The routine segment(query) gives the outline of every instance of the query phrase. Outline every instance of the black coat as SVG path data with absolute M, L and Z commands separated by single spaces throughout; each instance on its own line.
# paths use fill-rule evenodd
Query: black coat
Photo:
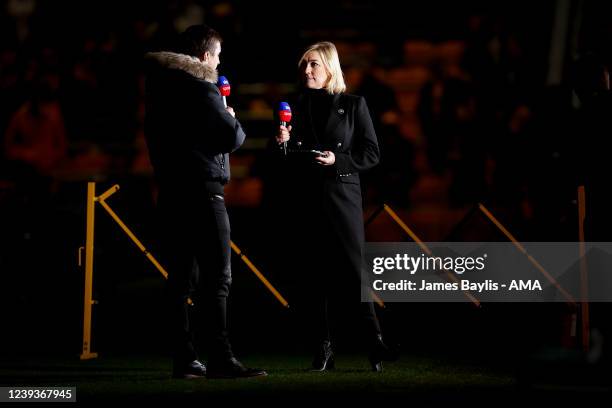
M 337 94 L 333 97 L 323 137 L 315 142 L 307 111 L 307 96 L 301 94 L 292 105 L 293 116 L 291 138 L 288 143 L 289 149 L 306 149 L 329 150 L 335 153 L 335 165 L 325 166 L 316 163 L 309 154 L 289 153 L 284 160 L 284 183 L 287 189 L 287 205 L 292 215 L 288 218 L 299 231 L 294 231 L 294 236 L 298 236 L 298 242 L 315 250 L 309 254 L 317 257 L 322 249 L 326 255 L 331 255 L 345 266 L 352 275 L 361 273 L 363 265 L 364 240 L 365 240 L 360 179 L 359 173 L 369 169 L 379 162 L 379 149 L 375 132 L 365 98 L 347 94 Z M 322 246 L 334 245 L 330 250 Z
M 200 184 L 204 181 L 218 181 L 225 183 L 229 180 L 230 174 L 228 153 L 237 149 L 244 141 L 245 135 L 239 122 L 226 111 L 219 91 L 216 85 L 217 72 L 197 59 L 190 56 L 168 52 L 147 53 L 148 68 L 146 83 L 146 101 L 145 134 L 151 159 L 158 181 L 175 185 L 182 183 L 193 186 Z

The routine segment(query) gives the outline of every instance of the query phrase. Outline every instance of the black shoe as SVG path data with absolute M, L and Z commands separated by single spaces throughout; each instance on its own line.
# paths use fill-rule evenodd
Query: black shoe
M 180 379 L 191 379 L 202 378 L 206 376 L 207 372 L 206 366 L 202 362 L 195 360 L 190 363 L 183 365 L 175 363 L 173 369 L 172 377 Z
M 267 372 L 265 370 L 256 368 L 247 368 L 235 358 L 232 357 L 228 359 L 217 361 L 209 361 L 206 376 L 208 378 L 226 379 L 237 378 L 241 378 L 261 376 L 267 376 Z
M 311 371 L 322 371 L 331 370 L 335 368 L 334 354 L 332 350 L 330 341 L 327 340 L 322 343 L 319 349 L 315 355 L 313 360 L 312 365 Z
M 381 335 L 377 335 L 373 342 L 372 342 L 370 346 L 369 359 L 372 369 L 372 371 L 379 372 L 383 371 L 382 361 L 395 361 L 399 359 L 399 350 L 389 348 L 383 341 Z

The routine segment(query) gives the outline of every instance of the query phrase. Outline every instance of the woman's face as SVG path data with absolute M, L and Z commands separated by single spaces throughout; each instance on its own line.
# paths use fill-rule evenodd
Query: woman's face
M 302 73 L 304 76 L 304 81 L 307 88 L 314 89 L 323 89 L 329 80 L 329 75 L 322 62 L 319 52 L 315 51 L 310 51 L 305 57 L 302 68 Z

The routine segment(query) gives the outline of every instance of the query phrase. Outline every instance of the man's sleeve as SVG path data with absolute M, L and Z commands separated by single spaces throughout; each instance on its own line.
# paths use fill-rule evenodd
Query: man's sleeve
M 226 110 L 221 97 L 215 87 L 207 84 L 202 84 L 202 94 L 200 110 L 201 108 L 202 125 L 203 135 L 199 143 L 204 149 L 213 153 L 229 153 L 235 151 L 242 145 L 246 137 L 240 122 L 236 119 Z

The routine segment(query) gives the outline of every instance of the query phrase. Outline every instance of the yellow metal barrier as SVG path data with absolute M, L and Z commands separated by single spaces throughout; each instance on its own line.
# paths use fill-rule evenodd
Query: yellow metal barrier
M 279 301 L 283 306 L 288 308 L 289 306 L 288 302 L 284 298 L 271 284 L 263 275 L 258 269 L 242 252 L 233 241 L 230 241 L 231 247 L 232 249 L 268 289 Z
M 93 277 L 94 222 L 95 216 L 95 203 L 98 202 L 135 244 L 140 250 L 166 279 L 168 278 L 168 273 L 129 228 L 110 207 L 105 200 L 120 189 L 119 185 L 115 185 L 99 196 L 95 197 L 95 182 L 88 182 L 87 201 L 85 259 L 84 311 L 83 324 L 83 333 L 82 352 L 80 356 L 81 360 L 91 359 L 96 358 L 99 354 L 91 352 L 92 304 L 98 303 L 92 299 Z M 283 297 L 234 243 L 230 241 L 232 249 L 255 274 L 278 300 L 285 307 L 289 307 L 288 303 Z M 81 248 L 79 248 L 78 257 L 79 266 L 81 266 Z M 188 298 L 187 303 L 193 304 L 192 300 Z
M 482 213 L 515 245 L 518 250 L 524 254 L 527 258 L 542 274 L 551 284 L 553 284 L 566 300 L 567 303 L 573 307 L 576 306 L 575 298 L 564 289 L 561 286 L 543 267 L 542 265 L 529 254 L 523 246 L 501 223 L 483 204 L 479 203 L 478 206 Z
M 588 291 L 588 283 L 587 266 L 585 257 L 584 236 L 584 222 L 586 214 L 585 195 L 585 191 L 584 186 L 578 186 L 578 224 L 580 247 L 580 262 L 582 298 L 585 300 L 581 302 L 582 332 L 582 337 L 581 339 L 583 350 L 588 352 L 589 346 L 589 303 L 587 299 Z M 573 296 L 566 291 L 526 250 L 523 246 L 501 223 L 483 204 L 479 203 L 477 207 L 527 258 L 564 297 L 568 305 L 575 309 L 577 304 Z M 419 245 L 424 252 L 430 255 L 431 251 L 419 238 L 388 205 L 384 204 L 372 214 L 366 222 L 366 226 L 379 216 L 384 211 Z M 480 302 L 472 295 L 466 292 L 465 294 L 476 306 L 480 306 Z M 575 311 L 573 314 L 572 326 L 575 327 L 576 317 Z M 572 333 L 575 333 L 575 329 L 572 329 Z
M 89 182 L 87 191 L 86 236 L 85 252 L 86 250 L 85 269 L 84 300 L 84 314 L 83 333 L 82 352 L 80 356 L 81 360 L 96 358 L 98 353 L 91 353 L 91 309 L 94 302 L 92 298 L 93 276 L 93 260 L 94 238 L 95 195 L 95 183 Z M 79 264 L 81 259 L 79 250 Z
M 149 259 L 166 280 L 168 277 L 168 273 L 159 263 L 129 228 L 125 224 L 110 207 L 105 201 L 105 200 L 120 189 L 119 185 L 115 185 L 95 200 L 100 203 L 100 204 L 109 214 L 135 244 L 145 256 Z
M 400 228 L 405 231 L 412 240 L 416 242 L 423 251 L 428 255 L 432 255 L 432 251 L 428 247 L 406 224 L 388 205 L 384 204 L 367 220 L 366 225 L 367 225 L 371 222 L 384 210 L 389 215 Z M 475 306 L 480 307 L 480 301 L 468 291 L 463 291 L 464 294 Z M 458 282 L 456 276 L 449 271 L 445 270 L 446 275 L 448 279 L 454 282 Z M 382 304 L 382 300 L 380 300 Z

